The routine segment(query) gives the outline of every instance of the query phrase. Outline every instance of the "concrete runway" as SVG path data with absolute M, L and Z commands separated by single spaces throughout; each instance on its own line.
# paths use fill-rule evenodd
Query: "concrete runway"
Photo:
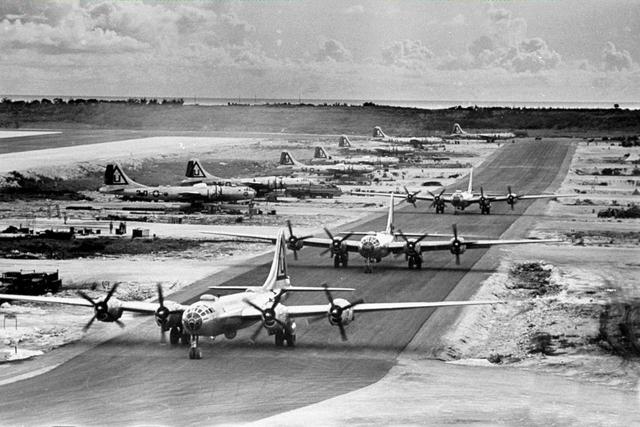
M 324 319 L 307 327 L 304 321 L 298 323 L 298 345 L 295 349 L 276 348 L 270 338 L 263 333 L 254 346 L 247 339 L 254 329 L 242 330 L 234 340 L 219 338 L 213 343 L 203 340 L 203 360 L 188 360 L 186 348 L 173 348 L 158 343 L 159 332 L 152 319 L 82 353 L 46 374 L 0 387 L 1 424 L 77 424 L 86 425 L 123 424 L 167 424 L 171 425 L 249 422 L 349 392 L 375 382 L 388 372 L 396 357 L 423 327 L 428 329 L 433 310 L 413 310 L 404 312 L 361 315 L 347 327 L 349 342 L 342 344 L 338 331 Z M 297 262 L 290 258 L 292 284 L 303 286 L 317 286 L 325 282 L 333 286 L 350 286 L 358 289 L 349 299 L 364 298 L 366 302 L 444 300 L 461 281 L 477 283 L 491 271 L 472 269 L 487 250 L 470 250 L 462 255 L 462 265 L 457 267 L 450 252 L 426 254 L 422 271 L 408 270 L 403 257 L 383 259 L 371 275 L 362 274 L 362 259 L 352 255 L 349 269 L 334 269 L 328 255 L 320 257 L 318 249 L 304 248 Z M 568 142 L 547 140 L 506 145 L 474 172 L 474 186 L 483 185 L 486 192 L 504 192 L 508 183 L 517 192 L 542 192 L 569 166 L 565 160 L 572 151 Z M 460 233 L 497 237 L 503 234 L 522 214 L 532 202 L 520 202 L 512 212 L 506 204 L 493 204 L 491 217 L 480 215 L 476 206 L 458 215 L 435 215 L 426 203 L 404 207 L 396 213 L 396 226 L 407 232 L 450 232 L 452 223 L 457 222 Z M 169 298 L 183 302 L 194 301 L 210 284 L 261 285 L 267 273 L 271 255 L 267 255 L 198 282 Z M 385 215 L 379 212 L 370 219 L 342 229 L 376 230 L 384 227 Z M 285 304 L 325 302 L 323 295 L 293 295 Z M 523 229 L 509 234 L 527 235 Z M 458 186 L 463 189 L 467 184 L 463 181 Z

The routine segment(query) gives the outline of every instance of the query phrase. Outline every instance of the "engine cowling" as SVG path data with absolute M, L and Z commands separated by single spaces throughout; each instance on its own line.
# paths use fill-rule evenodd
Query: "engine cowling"
M 166 330 L 176 327 L 180 326 L 182 323 L 182 313 L 180 304 L 176 303 L 172 301 L 166 301 L 165 305 L 159 307 L 156 311 L 154 315 L 155 319 L 157 325 Z
M 290 236 L 288 240 L 287 241 L 287 247 L 288 249 L 293 251 L 302 249 L 304 245 L 304 243 L 303 239 L 299 239 L 294 236 Z
M 114 322 L 120 319 L 123 313 L 123 310 L 121 306 L 121 302 L 115 298 L 111 298 L 108 302 L 101 301 L 95 304 L 94 309 L 96 319 L 102 322 Z
M 405 252 L 406 256 L 415 256 L 420 255 L 421 252 L 420 247 L 420 242 L 411 241 L 406 243 L 405 248 Z
M 466 250 L 466 246 L 464 243 L 464 239 L 461 237 L 457 237 L 459 238 L 455 238 L 451 239 L 450 244 L 450 252 L 455 255 L 459 255 L 464 253 Z
M 331 325 L 337 326 L 341 323 L 342 325 L 346 325 L 354 320 L 354 315 L 353 308 L 348 308 L 344 309 L 344 307 L 348 307 L 351 304 L 346 300 L 341 298 L 333 299 L 333 305 L 329 309 L 328 315 L 328 319 Z

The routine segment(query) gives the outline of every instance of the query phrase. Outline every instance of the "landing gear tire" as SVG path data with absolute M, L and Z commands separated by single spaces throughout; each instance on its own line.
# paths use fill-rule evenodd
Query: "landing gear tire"
M 182 333 L 181 330 L 176 327 L 174 327 L 170 329 L 169 340 L 171 345 L 175 346 L 179 344 L 180 342 L 181 337 Z
M 409 269 L 413 269 L 414 265 L 414 261 L 413 257 L 409 257 L 408 260 L 408 267 Z
M 284 345 L 285 337 L 284 333 L 280 331 L 278 331 L 274 334 L 275 336 L 275 344 L 277 347 L 281 347 Z
M 296 335 L 294 334 L 284 334 L 284 340 L 285 340 L 288 347 L 294 347 L 296 342 Z
M 334 268 L 339 268 L 341 263 L 340 261 L 340 257 L 339 255 L 335 255 L 334 258 Z
M 194 360 L 201 359 L 202 355 L 201 352 L 199 348 L 190 348 L 189 353 L 189 359 Z
M 368 259 L 365 264 L 364 271 L 367 275 L 368 274 L 372 273 L 372 268 L 371 263 Z

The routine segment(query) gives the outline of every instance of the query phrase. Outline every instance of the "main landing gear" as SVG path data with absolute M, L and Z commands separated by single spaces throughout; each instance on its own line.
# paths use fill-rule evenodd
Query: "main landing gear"
M 445 206 L 443 205 L 436 205 L 436 214 L 444 214 Z
M 343 253 L 345 254 L 335 254 L 334 257 L 334 268 L 339 268 L 342 264 L 343 268 L 348 266 L 348 253 Z
M 411 269 L 415 269 L 420 270 L 422 266 L 422 258 L 419 256 L 409 256 L 408 259 L 408 268 Z
M 191 335 L 190 339 L 191 341 L 191 346 L 189 352 L 189 359 L 201 359 L 202 355 L 200 350 L 198 346 L 199 339 L 199 335 Z
M 485 215 L 489 215 L 490 213 L 490 206 L 484 205 L 485 206 L 480 206 L 481 210 L 481 214 Z
M 282 347 L 286 343 L 288 347 L 295 347 L 296 337 L 295 332 L 288 332 L 283 330 L 279 330 L 274 333 L 275 339 L 275 346 Z
M 171 327 L 170 332 L 169 338 L 170 344 L 175 346 L 181 343 L 184 345 L 188 345 L 190 342 L 190 336 L 184 333 L 182 327 L 178 326 L 179 327 Z

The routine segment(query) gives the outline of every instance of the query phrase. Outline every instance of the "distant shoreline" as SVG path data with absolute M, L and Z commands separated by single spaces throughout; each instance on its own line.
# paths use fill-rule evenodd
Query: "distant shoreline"
M 67 102 L 72 99 L 81 99 L 85 100 L 94 99 L 100 101 L 125 101 L 129 99 L 182 99 L 184 105 L 207 106 L 239 105 L 252 106 L 281 105 L 287 104 L 296 105 L 311 105 L 315 106 L 336 105 L 360 106 L 366 103 L 372 103 L 378 106 L 435 110 L 455 108 L 460 107 L 464 108 L 475 107 L 485 108 L 568 109 L 614 109 L 614 105 L 618 105 L 620 109 L 635 110 L 640 110 L 640 102 L 634 101 L 550 101 L 462 100 L 396 100 L 374 99 L 338 99 L 302 98 L 212 97 L 148 97 L 138 96 L 134 97 L 120 96 L 80 96 L 58 95 L 24 95 L 10 94 L 8 95 L 0 95 L 0 99 L 8 99 L 14 101 L 29 101 L 58 98 Z

